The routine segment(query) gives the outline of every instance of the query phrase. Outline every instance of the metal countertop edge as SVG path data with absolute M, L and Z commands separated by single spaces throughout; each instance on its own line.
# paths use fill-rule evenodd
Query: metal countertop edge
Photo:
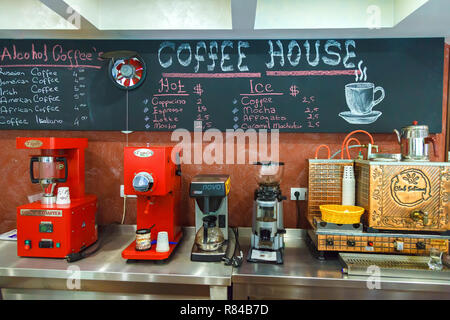
M 306 286 L 334 287 L 349 288 L 367 288 L 367 282 L 370 278 L 360 276 L 344 277 L 340 279 L 336 278 L 300 277 L 277 276 L 257 275 L 252 275 L 232 274 L 232 283 L 241 284 L 275 285 Z M 425 280 L 428 282 L 423 282 L 418 279 L 390 279 L 383 276 L 380 281 L 383 290 L 408 290 L 431 291 L 440 291 L 448 293 L 450 289 L 450 282 L 435 280 Z
M 88 271 L 80 271 L 80 280 L 105 281 L 141 282 L 156 283 L 181 284 L 194 285 L 206 285 L 229 286 L 231 285 L 231 275 L 222 277 L 218 276 L 191 276 L 168 274 L 148 274 L 136 273 Z M 14 277 L 56 279 L 67 279 L 68 275 L 67 271 L 59 270 L 26 269 L 16 269 L 11 272 L 7 269 L 0 269 L 0 278 L 5 277 L 5 278 Z
M 230 266 L 229 274 L 222 276 L 207 276 L 165 274 L 139 273 L 134 272 L 108 271 L 80 271 L 80 280 L 137 282 L 197 285 L 229 286 L 233 283 L 240 284 L 282 285 L 303 286 L 339 287 L 348 288 L 367 288 L 367 281 L 370 280 L 370 276 L 344 276 L 341 278 L 332 278 L 309 276 L 302 276 L 251 274 L 240 274 L 238 269 Z M 448 292 L 450 288 L 450 282 L 443 280 L 396 278 L 381 277 L 380 282 L 382 289 L 389 290 L 398 290 L 437 291 Z M 55 279 L 68 279 L 68 270 L 45 270 L 37 268 L 21 268 L 7 267 L 5 268 L 0 268 L 0 285 L 3 278 L 14 277 Z M 296 230 L 287 230 L 292 240 L 301 239 L 304 235 L 306 230 Z M 245 237 L 249 234 L 249 228 L 239 228 L 240 234 Z M 130 226 L 126 229 L 134 227 Z

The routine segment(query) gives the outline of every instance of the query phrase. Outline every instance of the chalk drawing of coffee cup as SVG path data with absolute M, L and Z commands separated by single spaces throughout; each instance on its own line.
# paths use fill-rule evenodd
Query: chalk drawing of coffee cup
M 372 83 L 362 82 L 360 83 L 350 83 L 345 86 L 345 91 L 346 103 L 351 112 L 342 112 L 338 114 L 348 122 L 354 124 L 368 124 L 376 121 L 382 113 L 379 111 L 373 111 L 371 110 L 385 98 L 385 90 L 381 87 L 377 87 Z M 379 90 L 381 94 L 379 98 L 375 100 L 375 95 Z

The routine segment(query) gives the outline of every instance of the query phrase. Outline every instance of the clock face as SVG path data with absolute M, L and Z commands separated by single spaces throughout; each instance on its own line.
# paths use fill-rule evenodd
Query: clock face
M 145 78 L 146 72 L 146 68 L 145 63 L 142 58 L 137 56 L 132 58 L 122 59 L 112 59 L 110 65 L 110 74 L 112 79 L 116 86 L 122 89 L 129 90 L 134 89 L 140 86 L 143 82 Z

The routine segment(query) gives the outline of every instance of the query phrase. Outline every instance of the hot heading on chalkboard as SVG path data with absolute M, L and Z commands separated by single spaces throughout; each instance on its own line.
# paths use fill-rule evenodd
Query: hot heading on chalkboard
M 192 130 L 201 121 L 202 129 L 277 129 L 283 132 L 346 132 L 356 129 L 364 129 L 373 132 L 391 132 L 416 120 L 429 126 L 431 133 L 441 132 L 442 116 L 444 38 L 420 39 L 262 40 L 8 40 L 0 40 L 0 129 L 172 131 L 181 128 Z M 110 79 L 109 61 L 101 58 L 102 53 L 117 50 L 131 50 L 137 52 L 146 64 L 145 80 L 138 88 L 128 91 L 119 89 Z

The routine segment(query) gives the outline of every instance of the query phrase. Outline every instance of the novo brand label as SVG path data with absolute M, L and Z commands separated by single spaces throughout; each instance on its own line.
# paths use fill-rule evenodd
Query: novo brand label
M 29 148 L 38 148 L 42 146 L 43 144 L 43 142 L 39 140 L 28 140 L 25 142 L 25 146 Z
M 391 180 L 391 194 L 393 198 L 396 203 L 402 206 L 411 207 L 415 206 L 431 198 L 431 184 L 429 178 L 421 170 L 415 169 L 409 169 L 401 172 L 395 176 Z
M 20 213 L 22 216 L 37 216 L 56 217 L 62 217 L 62 210 L 49 210 L 31 209 L 22 209 L 21 208 Z
M 203 191 L 204 190 L 208 190 L 206 191 L 212 190 L 221 191 L 222 189 L 222 185 L 220 184 L 206 184 L 202 186 Z
M 153 155 L 153 151 L 149 149 L 138 149 L 134 151 L 134 155 L 138 157 L 144 158 L 151 157 Z

